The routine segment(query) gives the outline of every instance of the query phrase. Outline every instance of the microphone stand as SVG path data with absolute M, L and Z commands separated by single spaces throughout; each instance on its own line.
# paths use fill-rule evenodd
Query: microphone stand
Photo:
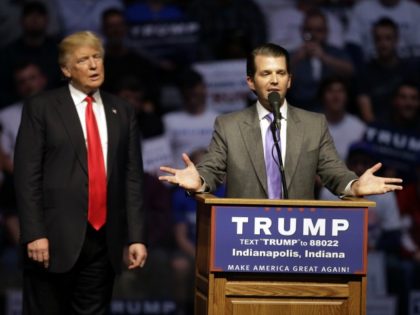
M 278 122 L 274 121 L 270 124 L 270 128 L 273 137 L 274 143 L 278 157 L 279 163 L 277 164 L 281 175 L 282 186 L 283 192 L 283 199 L 288 199 L 288 192 L 286 184 L 285 174 L 284 169 L 281 152 L 279 144 L 280 136 L 280 120 L 276 121 Z M 279 138 L 277 138 L 277 134 L 276 129 L 278 129 Z

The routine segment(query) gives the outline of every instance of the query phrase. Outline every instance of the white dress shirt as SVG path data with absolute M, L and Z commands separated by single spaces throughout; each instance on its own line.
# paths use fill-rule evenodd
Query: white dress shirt
M 105 172 L 107 169 L 107 162 L 108 140 L 107 124 L 106 119 L 104 106 L 98 89 L 92 96 L 94 99 L 93 104 L 93 110 L 97 124 L 101 141 L 101 143 L 104 160 Z M 85 99 L 87 95 L 69 84 L 70 92 L 78 114 L 83 132 L 85 140 L 86 148 L 87 146 L 87 133 L 86 128 L 85 113 L 87 105 Z

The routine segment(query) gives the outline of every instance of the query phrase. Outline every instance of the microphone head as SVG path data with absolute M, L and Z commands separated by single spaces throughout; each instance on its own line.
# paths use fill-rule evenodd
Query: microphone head
M 273 104 L 277 102 L 278 103 L 280 103 L 281 100 L 280 94 L 277 92 L 270 92 L 268 95 L 268 100 L 270 104 Z M 278 104 L 280 105 L 282 104 Z
M 272 108 L 274 116 L 274 122 L 277 129 L 280 129 L 280 122 L 281 118 L 280 109 L 281 103 L 282 103 L 280 94 L 277 92 L 270 92 L 268 95 L 268 99 L 269 103 Z

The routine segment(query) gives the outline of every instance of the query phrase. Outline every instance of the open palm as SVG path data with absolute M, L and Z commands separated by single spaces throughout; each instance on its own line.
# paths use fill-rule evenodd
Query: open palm
M 366 170 L 361 176 L 358 181 L 355 182 L 352 187 L 353 194 L 356 196 L 361 196 L 379 194 L 387 193 L 388 192 L 402 189 L 402 186 L 397 184 L 402 183 L 402 179 L 396 178 L 378 177 L 373 174 L 380 169 L 382 165 L 381 163 L 377 163 L 372 167 Z
M 194 164 L 190 159 L 187 154 L 184 153 L 182 156 L 184 162 L 186 166 L 184 169 L 177 169 L 164 166 L 160 167 L 160 170 L 167 173 L 172 175 L 159 176 L 159 180 L 168 182 L 179 186 L 187 190 L 192 191 L 197 191 L 201 188 L 202 184 L 201 178 Z

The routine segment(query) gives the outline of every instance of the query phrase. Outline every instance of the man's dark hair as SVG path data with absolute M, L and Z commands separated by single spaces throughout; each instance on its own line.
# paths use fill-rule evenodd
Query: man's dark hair
M 34 67 L 38 68 L 41 73 L 44 73 L 42 68 L 39 63 L 36 62 L 29 59 L 23 58 L 24 59 L 19 59 L 14 63 L 12 65 L 12 71 L 14 75 L 23 70 L 31 66 L 36 66 Z
M 252 77 L 254 76 L 256 71 L 255 62 L 255 56 L 260 55 L 274 57 L 285 57 L 286 65 L 286 69 L 290 74 L 290 57 L 288 51 L 284 48 L 278 45 L 271 43 L 266 43 L 257 47 L 251 51 L 247 58 L 246 66 L 246 70 L 247 76 Z
M 314 17 L 318 17 L 322 18 L 326 27 L 327 27 L 328 22 L 327 18 L 325 14 L 321 9 L 317 8 L 312 8 L 314 9 L 311 9 L 305 13 L 304 20 L 302 24 L 304 25 L 309 19 Z
M 398 84 L 398 86 L 393 90 L 392 94 L 392 98 L 395 98 L 400 92 L 401 88 L 406 87 L 407 87 L 411 88 L 420 92 L 419 87 L 419 82 L 414 78 L 408 77 Z
M 399 33 L 399 27 L 391 18 L 385 17 L 383 17 L 379 19 L 373 24 L 373 28 L 372 29 L 374 30 L 379 27 L 388 27 L 394 30 L 395 33 L 398 37 Z
M 322 100 L 323 97 L 329 87 L 334 84 L 337 83 L 341 84 L 344 88 L 347 94 L 349 94 L 349 88 L 348 83 L 344 78 L 340 76 L 335 75 L 333 76 L 329 76 L 322 80 L 319 85 L 317 95 L 319 100 Z
M 178 86 L 181 91 L 184 91 L 192 88 L 199 84 L 204 84 L 204 80 L 201 74 L 194 70 L 190 68 L 186 69 L 185 69 L 179 74 L 178 79 Z
M 27 16 L 35 13 L 40 14 L 46 16 L 48 15 L 48 12 L 46 7 L 43 3 L 36 1 L 31 1 L 27 3 L 23 6 L 22 15 L 22 17 L 26 17 Z
M 117 15 L 125 17 L 123 11 L 118 8 L 110 8 L 106 10 L 105 10 L 102 15 L 102 22 L 103 24 L 105 20 L 112 16 Z

